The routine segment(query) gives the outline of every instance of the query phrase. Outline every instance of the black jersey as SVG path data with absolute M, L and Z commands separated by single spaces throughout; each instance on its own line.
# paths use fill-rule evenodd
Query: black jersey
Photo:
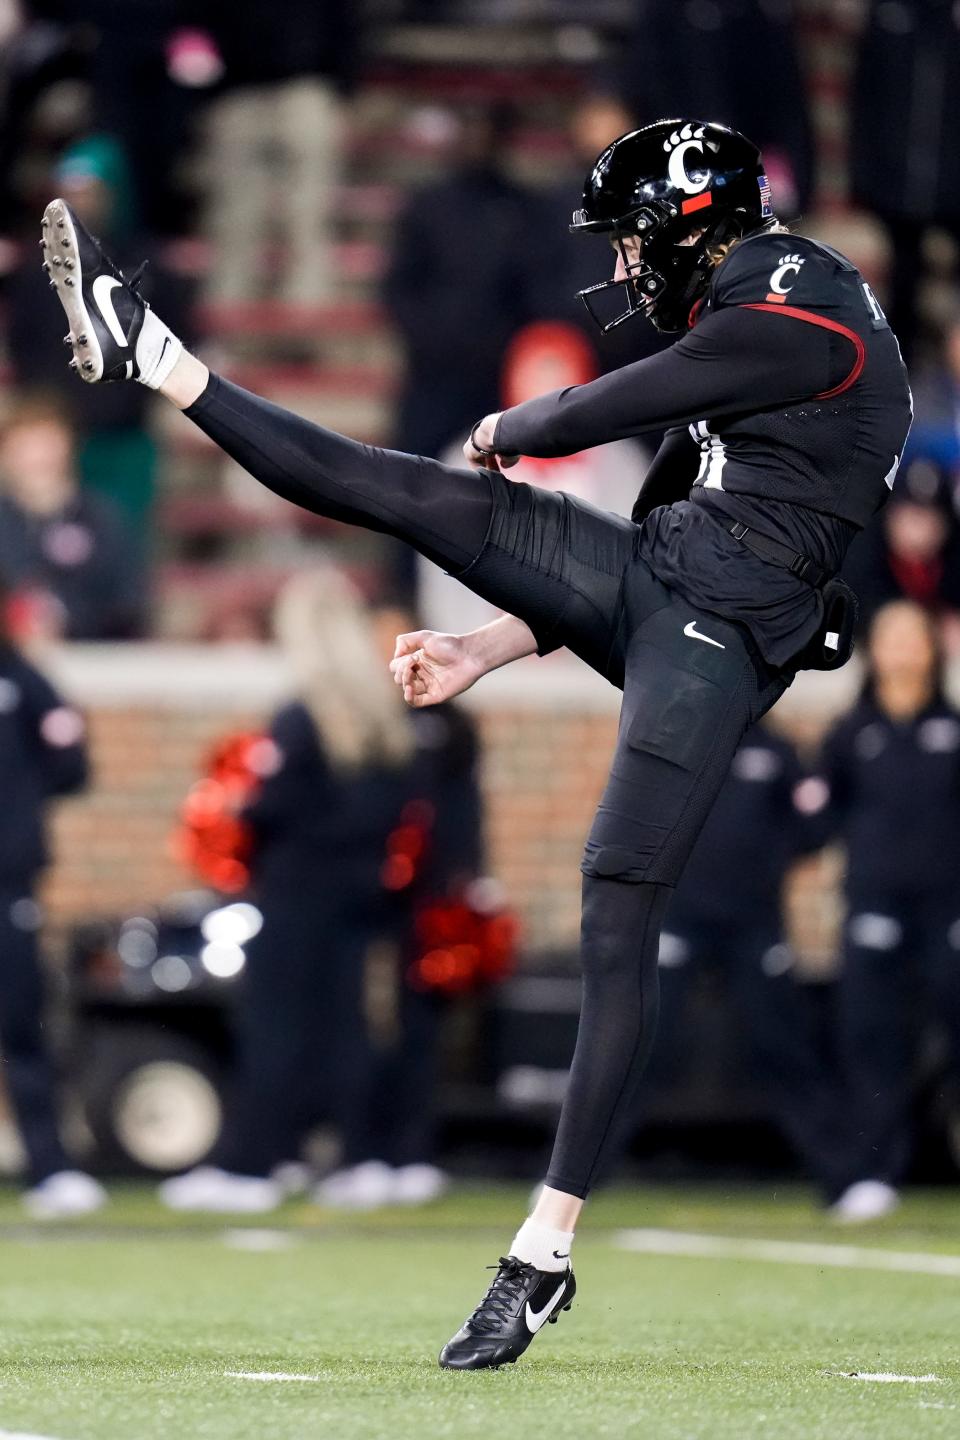
M 707 295 L 692 315 L 690 332 L 669 349 L 586 385 L 557 391 L 503 413 L 494 442 L 500 451 L 542 456 L 564 454 L 652 429 L 669 429 L 637 501 L 638 551 L 659 577 L 693 604 L 748 625 L 768 662 L 783 666 L 807 642 L 819 623 L 820 598 L 806 583 L 745 551 L 727 530 L 737 519 L 809 556 L 830 573 L 838 571 L 849 542 L 889 496 L 911 420 L 910 391 L 897 343 L 867 283 L 849 261 L 828 247 L 798 235 L 763 233 L 740 242 L 717 269 Z
M 794 401 L 696 421 L 689 429 L 702 454 L 695 485 L 718 494 L 787 502 L 863 527 L 884 502 L 892 486 L 910 424 L 910 394 L 897 342 L 866 282 L 850 262 L 829 247 L 795 235 L 761 235 L 742 241 L 718 270 L 702 305 L 706 315 L 734 307 L 776 317 L 783 347 L 796 345 L 798 327 L 815 327 L 826 339 L 828 367 L 823 387 Z

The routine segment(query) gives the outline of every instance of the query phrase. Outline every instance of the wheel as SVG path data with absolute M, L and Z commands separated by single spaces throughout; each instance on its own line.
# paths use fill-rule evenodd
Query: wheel
M 187 1169 L 207 1158 L 223 1131 L 224 1113 L 221 1077 L 215 1060 L 198 1042 L 164 1028 L 140 1024 L 99 1024 L 83 1038 L 83 1057 L 77 1085 L 100 1169 L 165 1173 Z

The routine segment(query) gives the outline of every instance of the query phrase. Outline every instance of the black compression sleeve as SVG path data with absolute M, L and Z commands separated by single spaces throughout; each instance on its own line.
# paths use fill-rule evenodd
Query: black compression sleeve
M 828 330 L 787 317 L 735 306 L 705 317 L 689 334 L 668 349 L 587 384 L 551 392 L 502 413 L 493 444 L 496 451 L 548 458 L 572 454 L 599 444 L 696 420 L 810 398 L 840 382 L 849 368 L 848 357 L 835 358 Z

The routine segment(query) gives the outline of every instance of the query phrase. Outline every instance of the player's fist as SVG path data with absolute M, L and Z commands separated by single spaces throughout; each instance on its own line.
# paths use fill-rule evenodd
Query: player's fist
M 422 630 L 397 637 L 394 660 L 389 665 L 396 684 L 401 687 L 407 705 L 418 708 L 440 703 L 462 693 L 476 682 L 485 671 L 478 658 L 473 654 L 469 636 L 460 636 L 428 630 Z

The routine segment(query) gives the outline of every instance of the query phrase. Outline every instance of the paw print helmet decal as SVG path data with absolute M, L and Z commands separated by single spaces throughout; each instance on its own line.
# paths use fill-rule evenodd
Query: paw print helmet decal
M 579 297 L 604 333 L 636 314 L 645 314 L 662 332 L 684 329 L 692 307 L 706 290 L 713 266 L 708 254 L 714 247 L 776 222 L 760 152 L 745 136 L 722 125 L 689 119 L 659 121 L 618 138 L 599 155 L 585 181 L 582 209 L 575 211 L 570 229 L 574 233 L 604 233 L 610 237 L 622 260 L 626 279 L 604 281 L 579 292 Z M 628 307 L 606 321 L 596 307 L 597 298 L 622 287 Z M 640 258 L 624 249 L 623 240 L 632 235 L 642 240 Z

